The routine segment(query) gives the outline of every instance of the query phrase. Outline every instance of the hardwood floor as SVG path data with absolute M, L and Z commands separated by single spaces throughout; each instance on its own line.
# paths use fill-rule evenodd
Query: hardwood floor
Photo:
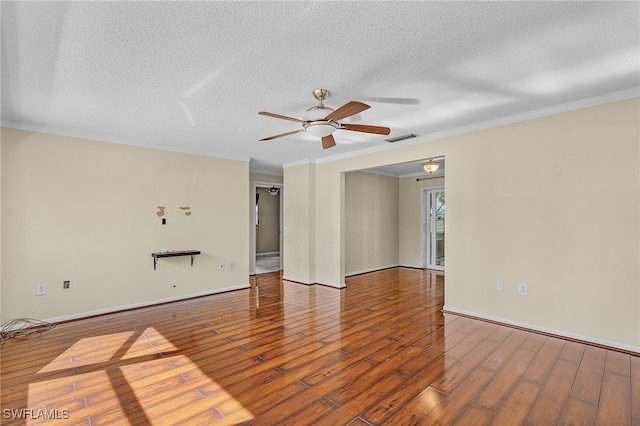
M 62 324 L 38 338 L 8 341 L 1 350 L 2 424 L 48 424 L 47 417 L 59 417 L 52 424 L 95 425 L 207 425 L 228 424 L 285 425 L 449 424 L 464 425 L 554 425 L 561 424 L 640 425 L 640 361 L 638 357 L 449 314 L 442 314 L 444 277 L 431 271 L 398 268 L 348 278 L 346 290 L 281 282 L 279 272 L 254 276 L 250 289 Z

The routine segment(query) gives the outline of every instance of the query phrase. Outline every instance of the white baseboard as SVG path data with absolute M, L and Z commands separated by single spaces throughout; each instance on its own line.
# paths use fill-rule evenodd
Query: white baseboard
M 426 269 L 419 265 L 401 264 L 397 266 L 402 267 L 416 269 Z
M 358 271 L 353 272 L 345 273 L 345 277 L 348 277 L 368 273 L 399 267 L 403 265 L 397 264 L 392 264 L 394 265 L 390 265 L 374 268 Z
M 552 329 L 535 325 L 482 314 L 477 313 L 444 306 L 443 311 L 455 314 L 459 314 L 504 324 L 540 332 L 561 337 L 578 340 L 591 343 L 598 345 L 610 347 L 638 353 L 640 353 L 640 346 L 629 345 L 618 342 L 610 341 L 589 336 L 582 335 L 560 330 Z
M 280 252 L 278 251 L 274 252 L 272 252 L 256 253 L 256 258 L 260 257 L 264 257 L 280 255 Z
M 344 288 L 346 288 L 346 284 L 342 283 L 341 284 L 329 283 L 317 282 L 314 284 L 321 285 L 331 287 L 339 289 Z
M 283 274 L 282 280 L 285 281 L 289 281 L 293 282 L 307 285 L 311 285 L 315 283 L 311 283 L 306 280 L 304 280 L 289 276 L 284 276 Z
M 331 283 L 317 282 L 308 282 L 307 280 L 303 280 L 295 278 L 288 276 L 283 276 L 283 281 L 289 281 L 301 284 L 308 285 L 321 285 L 336 288 L 343 288 L 347 286 L 344 283 L 340 284 Z
M 225 292 L 250 288 L 250 283 L 227 287 L 224 288 L 199 292 L 172 297 L 147 301 L 138 303 L 130 304 L 109 308 L 89 311 L 46 319 L 45 321 L 52 323 L 80 319 L 100 315 L 104 315 L 121 311 L 138 308 L 150 306 L 163 303 L 188 299 L 196 297 L 212 295 Z

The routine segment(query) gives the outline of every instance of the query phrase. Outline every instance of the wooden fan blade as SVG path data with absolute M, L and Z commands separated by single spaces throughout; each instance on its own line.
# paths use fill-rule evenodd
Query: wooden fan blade
M 354 124 L 342 124 L 340 128 L 347 130 L 360 132 L 377 134 L 386 135 L 390 135 L 390 129 L 386 127 L 366 125 Z
M 335 139 L 334 139 L 333 135 L 327 135 L 329 136 L 322 137 L 322 143 L 323 149 L 327 149 L 332 147 L 336 145 Z
M 360 102 L 356 101 L 350 101 L 329 114 L 324 120 L 329 120 L 338 121 L 347 117 L 354 115 L 363 111 L 370 108 L 370 106 Z
M 275 118 L 277 118 L 292 121 L 302 123 L 307 123 L 307 121 L 302 120 L 295 118 L 281 115 L 264 111 L 259 111 L 258 114 Z
M 282 137 L 297 133 L 303 132 L 306 130 L 304 129 L 300 129 L 298 130 L 292 131 L 265 138 L 261 139 L 258 140 L 260 141 L 266 141 Z

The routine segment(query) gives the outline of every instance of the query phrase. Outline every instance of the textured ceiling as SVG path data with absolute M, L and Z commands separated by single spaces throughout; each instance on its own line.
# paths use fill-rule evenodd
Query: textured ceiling
M 391 127 L 391 137 L 414 133 L 421 139 L 437 133 L 598 96 L 637 90 L 640 85 L 640 2 L 628 2 L 124 2 L 1 2 L 2 35 L 2 124 L 11 127 L 251 161 L 252 171 L 278 172 L 282 164 L 323 158 L 387 146 L 386 137 L 339 130 L 335 134 L 338 146 L 324 151 L 318 139 L 303 133 L 260 143 L 258 139 L 300 128 L 298 123 L 257 115 L 260 110 L 297 117 L 316 103 L 310 92 L 323 87 L 332 92 L 325 104 L 335 108 L 351 100 L 364 101 L 372 108 L 344 121 Z

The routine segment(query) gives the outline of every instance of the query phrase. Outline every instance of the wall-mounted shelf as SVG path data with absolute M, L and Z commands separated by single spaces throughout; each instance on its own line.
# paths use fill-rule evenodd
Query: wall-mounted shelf
M 191 266 L 193 266 L 194 258 L 196 255 L 200 255 L 202 251 L 192 250 L 185 250 L 183 251 L 179 251 L 159 252 L 151 253 L 154 263 L 154 270 L 156 270 L 157 262 L 159 258 L 171 257 L 186 256 L 191 256 Z

